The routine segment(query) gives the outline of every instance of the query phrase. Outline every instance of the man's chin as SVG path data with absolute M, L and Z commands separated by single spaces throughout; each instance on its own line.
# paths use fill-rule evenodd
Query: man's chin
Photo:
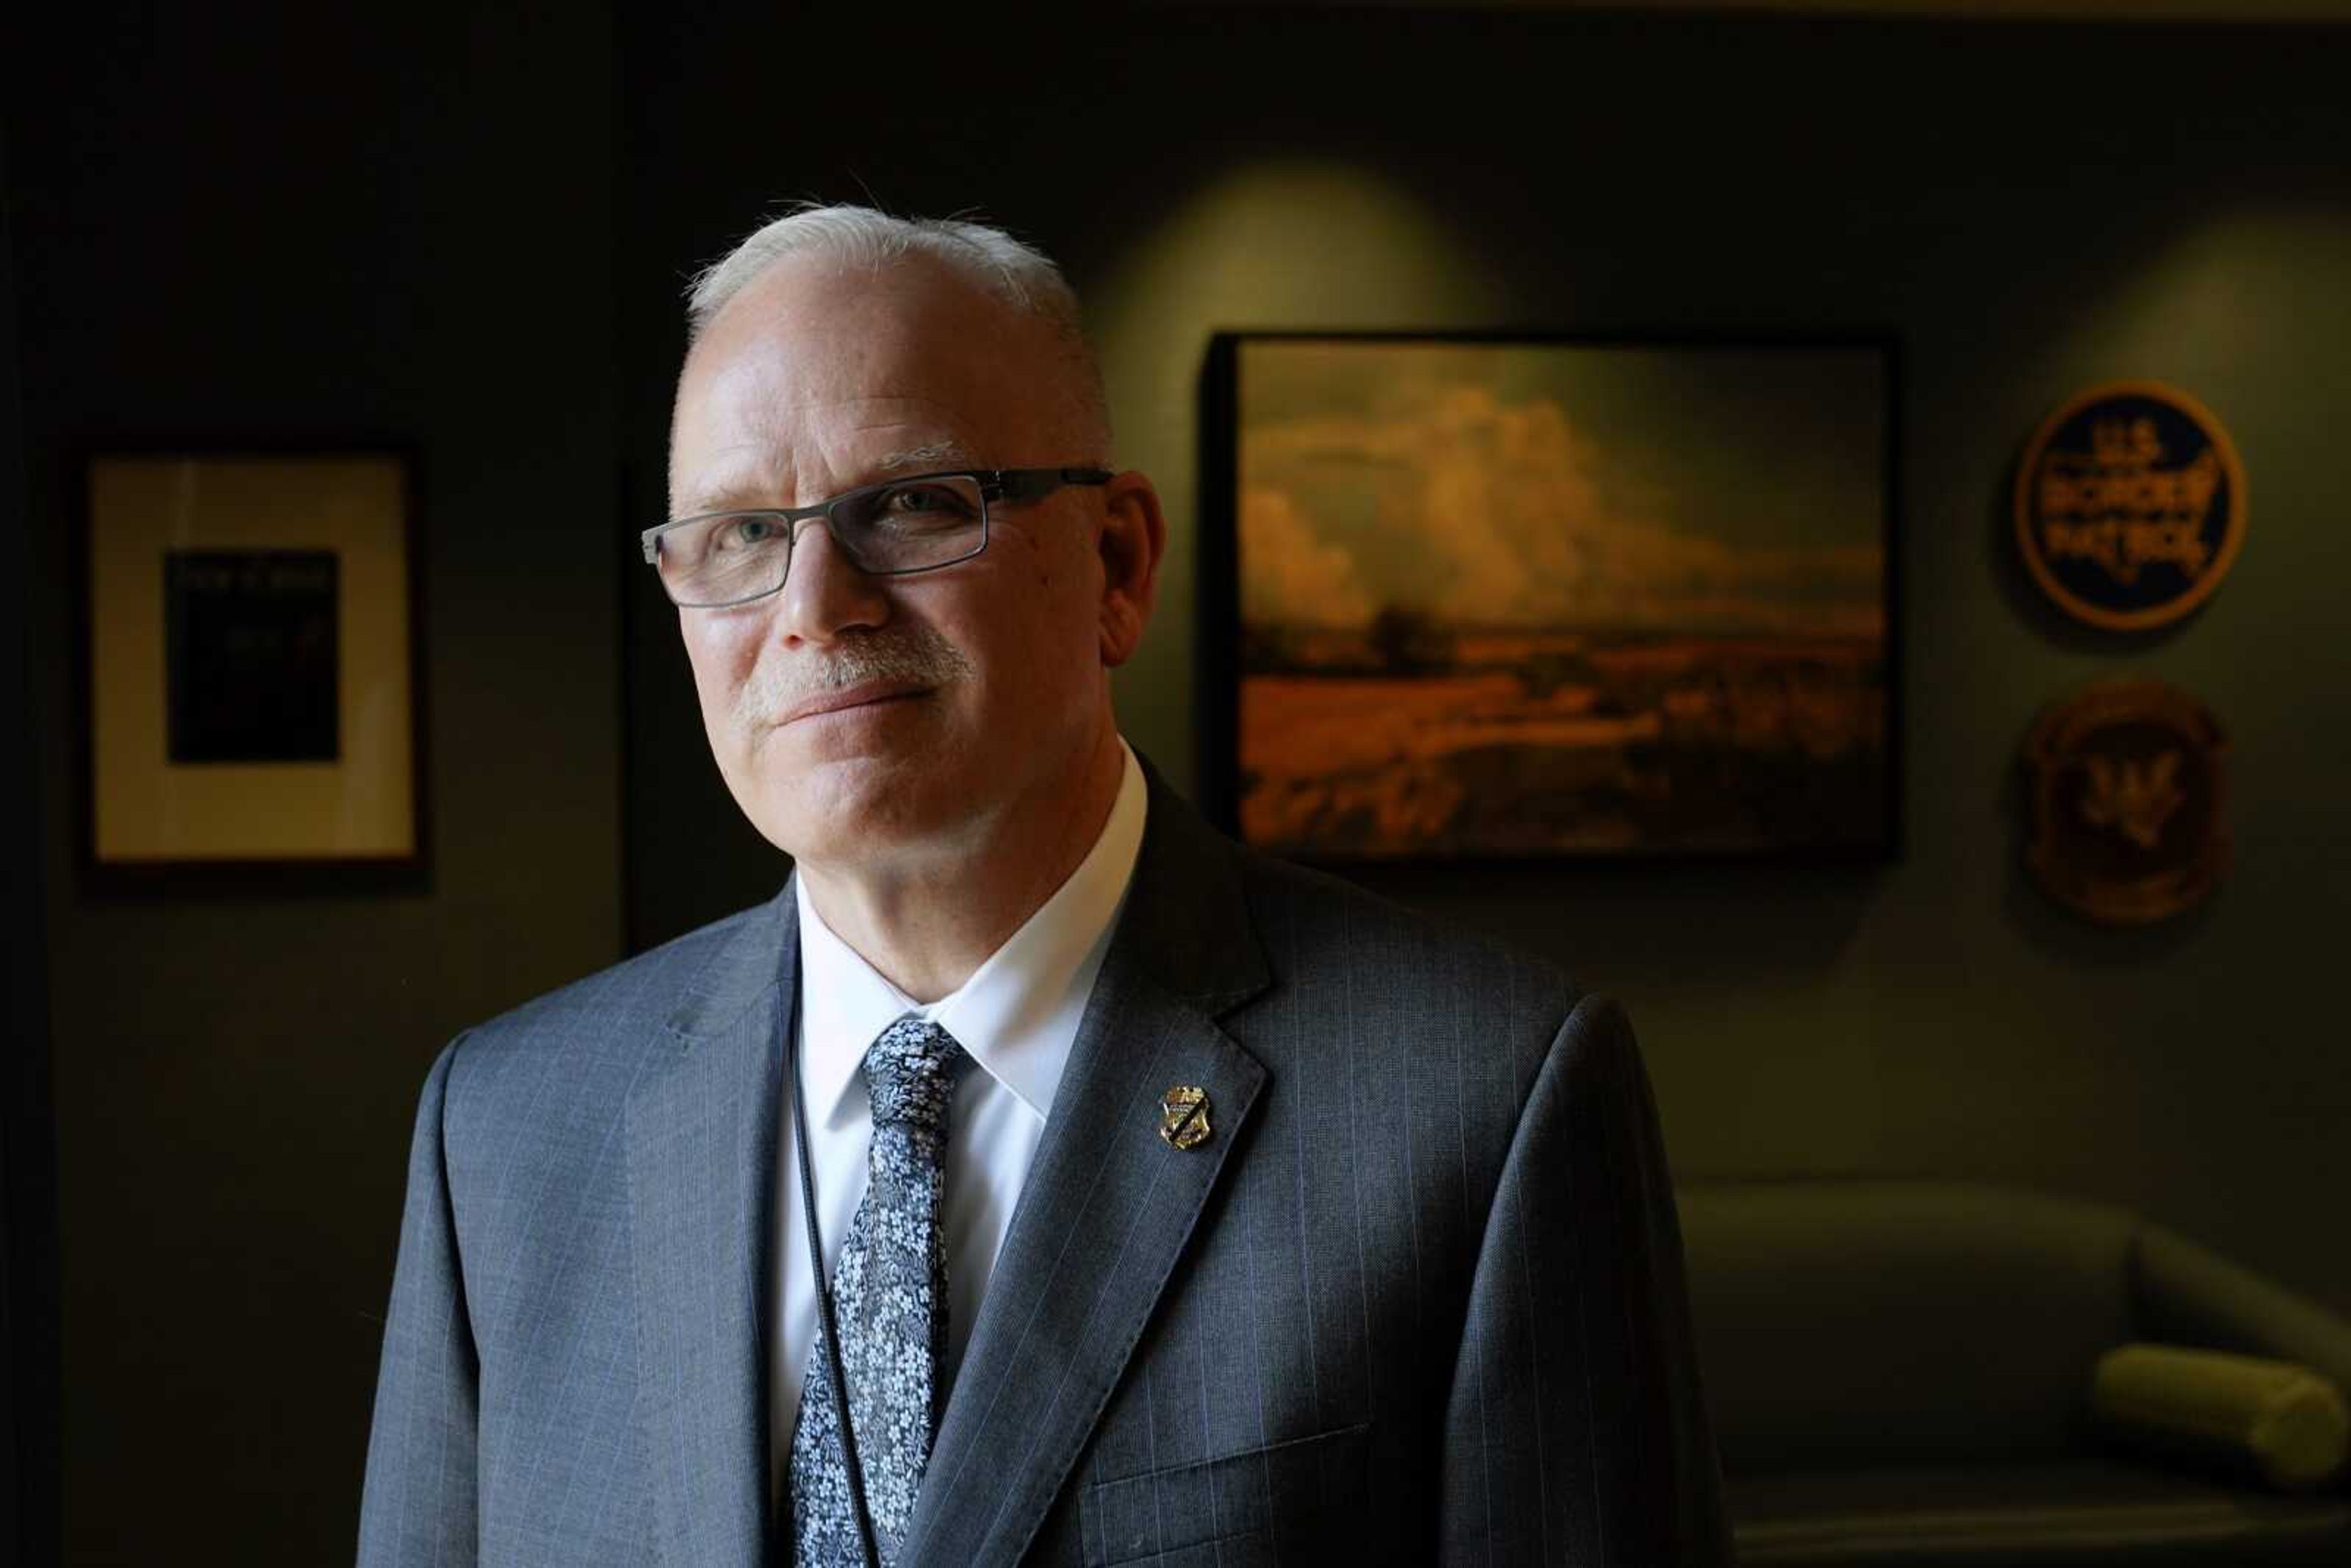
M 920 758 L 867 755 L 817 762 L 799 771 L 789 788 L 761 789 L 756 801 L 738 800 L 766 837 L 797 859 L 827 860 L 852 854 L 861 858 L 887 855 L 893 848 L 920 846 L 951 831 L 955 817 L 935 765 L 925 767 Z

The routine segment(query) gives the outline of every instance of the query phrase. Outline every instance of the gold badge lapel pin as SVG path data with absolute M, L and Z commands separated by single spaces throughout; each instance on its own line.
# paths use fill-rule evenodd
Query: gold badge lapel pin
M 1162 1097 L 1160 1135 L 1169 1145 L 1179 1150 L 1191 1150 L 1205 1143 L 1212 1134 L 1207 1096 L 1202 1088 L 1191 1085 L 1179 1085 L 1169 1088 Z

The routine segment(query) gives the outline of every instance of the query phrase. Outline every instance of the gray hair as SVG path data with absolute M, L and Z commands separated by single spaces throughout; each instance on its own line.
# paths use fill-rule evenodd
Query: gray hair
M 1084 331 L 1077 296 L 1053 260 L 1000 228 L 965 219 L 902 218 L 864 205 L 801 204 L 760 227 L 692 279 L 688 298 L 689 347 L 742 290 L 781 257 L 808 251 L 830 255 L 846 265 L 875 268 L 914 254 L 934 258 L 1015 311 L 1040 319 L 1056 329 L 1069 350 L 1077 416 L 1099 434 L 1105 459 L 1111 433 L 1106 396 L 1096 355 Z

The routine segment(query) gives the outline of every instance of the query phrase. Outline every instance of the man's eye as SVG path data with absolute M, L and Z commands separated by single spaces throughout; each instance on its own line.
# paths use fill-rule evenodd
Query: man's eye
M 725 518 L 715 531 L 715 548 L 722 552 L 753 548 L 770 541 L 779 530 L 777 519 L 760 516 L 745 516 Z
M 942 486 L 917 485 L 893 488 L 883 495 L 878 511 L 881 520 L 935 522 L 961 519 L 970 515 L 969 501 L 956 489 Z

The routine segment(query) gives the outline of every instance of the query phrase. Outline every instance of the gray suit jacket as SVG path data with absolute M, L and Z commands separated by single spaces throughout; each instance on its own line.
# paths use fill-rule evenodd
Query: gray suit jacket
M 1257 857 L 1216 834 L 1155 777 L 1137 873 L 945 1414 L 903 1561 L 916 1564 L 1444 1563 L 1639 1565 L 1729 1563 L 1717 1463 L 1693 1361 L 1679 1238 L 1651 1092 L 1623 1012 L 1534 960 L 1437 928 L 1332 879 Z M 781 895 L 462 1035 L 436 1061 L 423 1092 L 369 1456 L 359 1552 L 362 1564 L 747 1564 L 789 1559 L 768 1504 L 765 1374 L 784 1019 L 798 966 L 794 901 Z M 1206 1089 L 1213 1135 L 1187 1152 L 1158 1136 L 1161 1094 L 1177 1083 Z

